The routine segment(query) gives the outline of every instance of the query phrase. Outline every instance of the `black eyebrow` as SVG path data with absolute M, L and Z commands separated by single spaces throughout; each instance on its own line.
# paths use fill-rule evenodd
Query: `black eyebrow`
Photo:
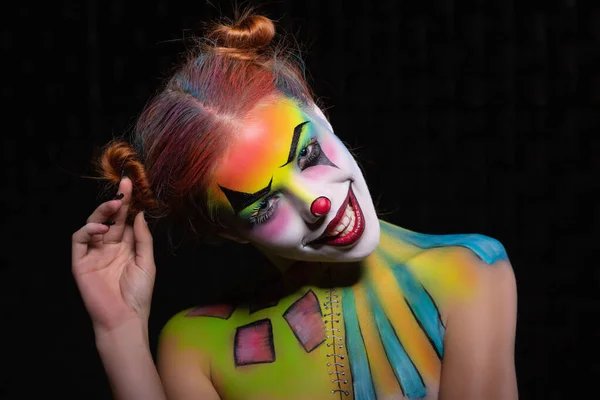
M 236 214 L 243 210 L 258 200 L 266 195 L 270 192 L 273 178 L 271 178 L 269 184 L 264 188 L 256 192 L 251 194 L 243 192 L 233 191 L 235 190 L 228 189 L 219 185 L 219 187 L 223 192 L 227 198 Z
M 301 123 L 295 127 L 288 157 L 287 162 L 281 166 L 279 167 L 281 168 L 292 162 L 295 157 L 296 152 L 299 139 L 304 127 L 309 121 L 306 121 Z

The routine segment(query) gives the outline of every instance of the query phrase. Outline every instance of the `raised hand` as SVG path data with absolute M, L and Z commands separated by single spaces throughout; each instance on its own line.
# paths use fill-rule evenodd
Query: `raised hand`
M 147 325 L 155 276 L 155 267 L 152 236 L 141 211 L 136 215 L 133 226 L 126 223 L 127 216 L 132 193 L 132 181 L 126 177 L 121 180 L 117 195 L 114 199 L 101 204 L 89 217 L 86 224 L 72 235 L 72 271 L 85 305 L 91 317 L 96 332 L 110 332 L 135 318 Z

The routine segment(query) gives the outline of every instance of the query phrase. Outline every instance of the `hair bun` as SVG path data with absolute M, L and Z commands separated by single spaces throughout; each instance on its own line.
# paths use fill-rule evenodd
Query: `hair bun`
M 229 25 L 223 24 L 218 25 L 206 36 L 214 43 L 216 51 L 226 53 L 237 58 L 246 59 L 255 59 L 258 55 L 259 51 L 267 47 L 275 36 L 275 27 L 273 23 L 269 18 L 260 15 L 244 14 L 237 21 Z

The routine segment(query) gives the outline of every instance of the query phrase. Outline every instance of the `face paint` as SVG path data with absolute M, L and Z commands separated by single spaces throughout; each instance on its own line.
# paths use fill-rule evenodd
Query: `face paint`
M 364 258 L 376 248 L 379 240 L 379 224 L 365 180 L 356 162 L 342 143 L 334 134 L 330 125 L 318 107 L 307 109 L 286 98 L 279 98 L 258 106 L 250 112 L 219 166 L 210 192 L 213 205 L 228 210 L 233 219 L 235 228 L 242 237 L 262 249 L 285 258 L 312 261 L 350 261 Z M 319 197 L 326 197 L 331 203 L 330 212 L 317 216 L 310 211 L 311 204 Z

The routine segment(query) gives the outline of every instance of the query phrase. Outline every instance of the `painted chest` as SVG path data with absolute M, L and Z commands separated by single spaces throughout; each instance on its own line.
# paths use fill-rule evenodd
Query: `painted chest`
M 495 240 L 481 235 L 456 235 L 436 236 L 415 234 L 383 223 L 381 245 L 364 263 L 364 277 L 350 286 L 328 287 L 305 286 L 284 297 L 239 306 L 217 305 L 192 308 L 177 314 L 164 328 L 163 335 L 176 335 L 187 346 L 201 351 L 209 357 L 211 379 L 222 399 L 353 399 L 360 400 L 383 399 L 437 399 L 444 351 L 445 307 L 455 299 L 468 297 L 475 284 L 470 260 L 475 256 L 489 264 L 506 256 L 503 247 Z

